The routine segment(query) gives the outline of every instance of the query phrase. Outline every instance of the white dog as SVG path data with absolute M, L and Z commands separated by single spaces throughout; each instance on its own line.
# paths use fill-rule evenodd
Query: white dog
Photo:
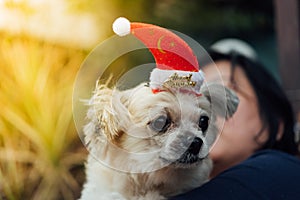
M 200 91 L 201 95 L 181 92 L 161 92 L 154 94 L 147 85 L 142 84 L 132 89 L 123 91 L 111 89 L 104 85 L 97 85 L 93 96 L 89 102 L 89 108 L 87 116 L 89 123 L 84 127 L 85 141 L 90 152 L 86 166 L 86 173 L 87 179 L 82 192 L 81 200 L 144 199 L 155 200 L 164 199 L 188 191 L 201 185 L 207 180 L 212 167 L 212 163 L 209 157 L 209 151 L 217 136 L 218 132 L 215 122 L 218 114 L 226 118 L 231 117 L 236 110 L 238 103 L 237 96 L 231 91 L 218 84 L 203 85 Z

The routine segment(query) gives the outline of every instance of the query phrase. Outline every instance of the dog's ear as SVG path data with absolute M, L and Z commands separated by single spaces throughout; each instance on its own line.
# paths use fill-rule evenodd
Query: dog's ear
M 236 111 L 239 103 L 239 100 L 235 92 L 224 86 L 220 84 L 212 83 L 211 84 L 207 84 L 202 86 L 200 91 L 202 95 L 203 95 L 210 101 L 211 105 L 212 111 L 221 116 L 226 118 L 226 119 L 231 117 Z
M 94 130 L 90 130 L 89 132 L 95 133 L 101 137 L 105 136 L 108 139 L 112 141 L 117 137 L 119 133 L 118 124 L 118 113 L 123 106 L 121 102 L 120 96 L 121 92 L 117 90 L 108 88 L 106 85 L 97 84 L 95 89 L 94 94 L 88 103 L 89 107 L 90 107 L 87 114 L 87 118 L 90 122 L 89 121 L 89 125 L 93 127 Z

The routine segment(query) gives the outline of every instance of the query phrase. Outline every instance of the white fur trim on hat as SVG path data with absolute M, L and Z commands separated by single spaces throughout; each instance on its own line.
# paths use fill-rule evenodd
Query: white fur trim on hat
M 178 76 L 188 76 L 191 74 L 192 74 L 191 81 L 197 82 L 196 83 L 194 87 L 184 87 L 181 89 L 190 90 L 198 94 L 200 93 L 200 89 L 202 84 L 204 80 L 204 73 L 200 70 L 197 72 L 184 71 L 176 70 L 164 70 L 156 68 L 151 72 L 150 79 L 150 88 L 155 89 L 164 90 L 163 84 L 173 75 L 174 75 L 176 72 Z

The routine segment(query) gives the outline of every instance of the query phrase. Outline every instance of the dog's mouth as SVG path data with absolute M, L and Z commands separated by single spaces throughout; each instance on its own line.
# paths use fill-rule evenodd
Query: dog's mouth
M 169 160 L 161 157 L 162 160 L 164 160 L 164 162 L 171 164 L 169 165 L 174 165 L 176 167 L 184 168 L 193 166 L 197 166 L 199 164 L 204 160 L 208 158 L 208 155 L 205 156 L 200 158 L 200 157 L 194 155 L 188 154 L 190 153 L 186 153 L 182 155 L 178 160 L 172 161 Z
M 196 137 L 190 145 L 189 147 L 184 153 L 177 161 L 178 162 L 184 164 L 191 164 L 199 161 L 203 159 L 199 158 L 199 153 L 203 144 L 203 140 L 197 137 Z
M 197 155 L 192 154 L 187 152 L 186 152 L 174 163 L 187 164 L 193 164 L 199 162 L 205 158 L 206 157 L 202 158 L 201 158 Z

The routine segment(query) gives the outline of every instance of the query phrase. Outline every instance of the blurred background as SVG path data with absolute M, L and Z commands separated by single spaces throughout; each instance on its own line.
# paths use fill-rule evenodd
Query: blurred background
M 112 22 L 118 17 L 124 16 L 133 21 L 151 23 L 181 32 L 191 37 L 200 43 L 204 48 L 208 48 L 213 42 L 225 37 L 234 37 L 244 40 L 252 45 L 269 71 L 280 81 L 278 55 L 278 47 L 276 31 L 276 18 L 274 12 L 274 0 L 191 0 L 187 1 L 177 0 L 64 0 L 0 0 L 0 121 L 0 199 L 17 200 L 48 200 L 77 199 L 80 195 L 81 188 L 84 181 L 84 163 L 87 153 L 78 136 L 72 117 L 72 90 L 76 75 L 83 61 L 90 51 L 98 44 L 114 34 L 111 29 Z

